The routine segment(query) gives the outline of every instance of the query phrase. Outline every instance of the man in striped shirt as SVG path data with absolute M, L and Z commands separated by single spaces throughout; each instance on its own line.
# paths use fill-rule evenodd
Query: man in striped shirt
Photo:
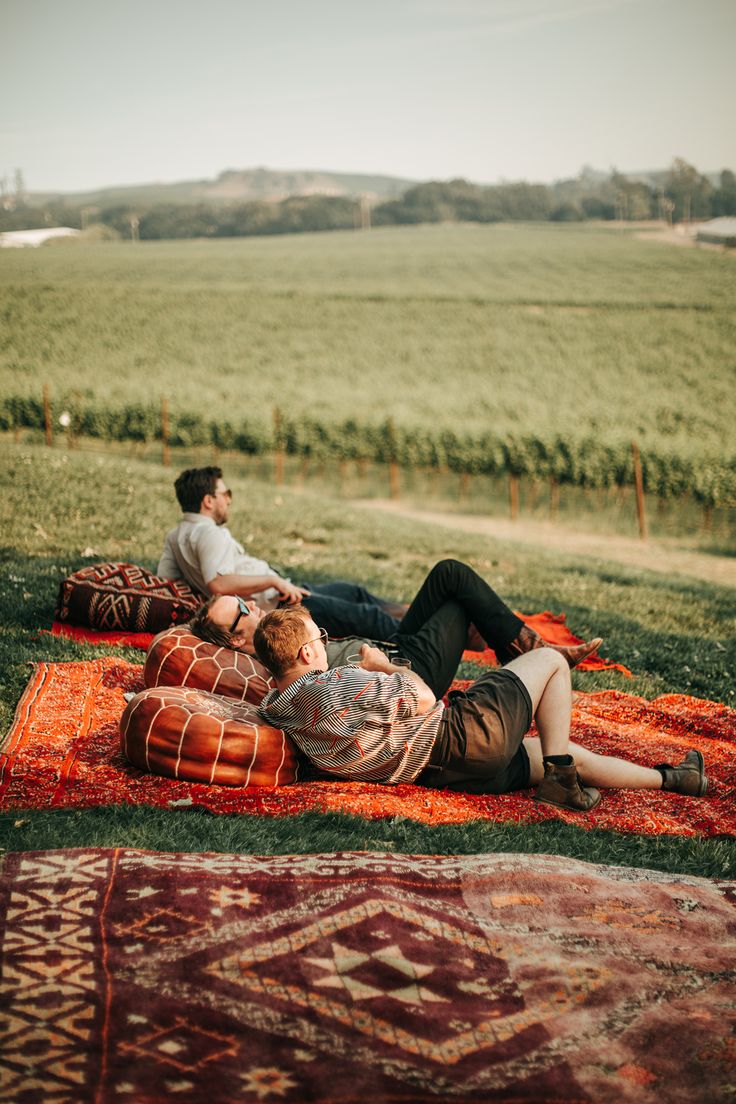
M 254 634 L 255 653 L 273 675 L 277 687 L 264 698 L 259 711 L 267 722 L 286 731 L 317 768 L 337 778 L 392 784 L 407 782 L 471 792 L 502 793 L 536 784 L 535 800 L 577 811 L 589 811 L 601 800 L 596 786 L 638 789 L 663 789 L 700 797 L 708 790 L 702 755 L 690 750 L 679 766 L 664 764 L 651 768 L 591 752 L 569 741 L 572 696 L 569 668 L 563 656 L 549 648 L 535 649 L 482 676 L 464 692 L 452 693 L 447 708 L 419 675 L 366 644 L 362 647 L 360 664 L 328 669 L 327 635 L 301 606 L 275 610 L 262 618 Z M 524 738 L 535 718 L 539 736 Z

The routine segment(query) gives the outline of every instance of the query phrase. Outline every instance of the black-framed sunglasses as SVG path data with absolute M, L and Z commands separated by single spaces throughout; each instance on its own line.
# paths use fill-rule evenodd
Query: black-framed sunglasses
M 295 659 L 298 659 L 301 649 L 308 644 L 321 640 L 326 649 L 329 638 L 326 630 L 320 628 L 319 632 L 319 636 L 303 642 L 300 646 L 296 654 Z
M 235 596 L 238 604 L 238 614 L 228 630 L 230 634 L 234 633 L 242 617 L 247 616 L 252 612 L 243 598 L 239 596 Z
M 232 490 L 229 488 L 226 488 L 214 491 L 213 493 L 213 497 L 217 497 L 219 495 L 223 495 L 229 500 L 227 501 L 232 501 Z

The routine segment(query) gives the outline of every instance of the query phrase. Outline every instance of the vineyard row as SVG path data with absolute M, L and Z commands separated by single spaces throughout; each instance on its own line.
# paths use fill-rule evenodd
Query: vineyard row
M 66 433 L 119 441 L 163 441 L 174 446 L 207 446 L 254 455 L 280 450 L 292 455 L 316 459 L 361 460 L 396 463 L 403 467 L 437 468 L 459 473 L 492 475 L 507 474 L 590 488 L 633 485 L 635 472 L 630 438 L 604 442 L 593 436 L 568 437 L 520 432 L 497 436 L 490 432 L 479 435 L 465 434 L 439 427 L 434 430 L 397 424 L 390 419 L 373 424 L 350 419 L 326 424 L 309 417 L 291 417 L 274 410 L 272 419 L 253 419 L 238 425 L 195 413 L 163 413 L 157 405 L 129 404 L 113 409 L 56 401 L 53 423 L 64 425 Z M 689 493 L 705 507 L 736 507 L 736 456 L 704 455 L 693 448 L 692 455 L 643 449 L 641 458 L 644 489 L 665 499 Z M 42 398 L 14 396 L 0 400 L 0 429 L 35 428 L 50 431 L 50 409 Z

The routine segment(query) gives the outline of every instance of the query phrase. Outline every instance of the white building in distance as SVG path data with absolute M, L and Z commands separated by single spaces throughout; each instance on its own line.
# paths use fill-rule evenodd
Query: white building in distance
M 718 217 L 697 226 L 697 240 L 705 243 L 722 244 L 730 244 L 736 241 L 736 217 Z
M 65 237 L 77 236 L 82 232 L 76 229 L 64 227 L 9 231 L 0 233 L 0 248 L 38 247 L 50 239 Z

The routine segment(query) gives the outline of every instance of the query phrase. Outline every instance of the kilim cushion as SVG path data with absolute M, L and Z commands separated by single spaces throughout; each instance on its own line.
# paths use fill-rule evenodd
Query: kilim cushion
M 120 720 L 121 749 L 124 756 L 141 770 L 185 781 L 234 786 L 275 786 L 294 782 L 298 778 L 300 761 L 296 747 L 284 733 L 263 723 L 250 705 L 214 694 L 182 687 L 153 687 L 140 692 L 128 704 Z
M 101 631 L 158 632 L 174 624 L 188 621 L 202 603 L 202 598 L 185 583 L 160 578 L 141 566 L 125 563 L 101 563 L 82 568 L 61 582 L 55 620 Z
M 256 659 L 242 653 L 203 641 L 191 633 L 186 626 L 177 626 L 158 635 L 152 642 L 147 653 L 143 680 L 147 687 L 160 686 L 182 686 L 208 691 L 257 705 L 274 684 L 267 670 Z

